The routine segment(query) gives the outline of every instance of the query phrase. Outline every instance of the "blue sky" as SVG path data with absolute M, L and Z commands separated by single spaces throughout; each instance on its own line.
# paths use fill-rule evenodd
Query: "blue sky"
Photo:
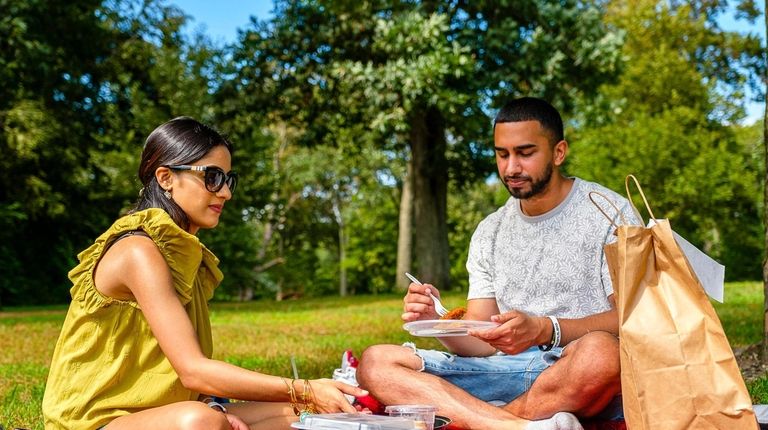
M 201 29 L 217 43 L 229 43 L 234 42 L 237 36 L 237 30 L 243 28 L 249 24 L 251 15 L 265 20 L 270 17 L 273 6 L 272 0 L 170 0 L 169 4 L 174 4 L 183 10 L 188 15 L 192 17 L 191 25 L 187 30 L 191 32 Z
M 170 0 L 192 18 L 191 26 L 186 29 L 191 32 L 201 30 L 210 36 L 212 40 L 218 44 L 222 44 L 234 42 L 237 36 L 237 30 L 243 28 L 249 24 L 251 15 L 261 19 L 266 19 L 270 17 L 273 6 L 272 0 Z M 743 21 L 736 21 L 730 16 L 724 16 L 720 21 L 721 27 L 727 30 L 758 33 L 765 41 L 765 23 L 761 20 L 757 21 L 754 26 L 750 26 Z M 745 123 L 751 123 L 763 116 L 763 108 L 762 104 L 753 103 L 748 106 L 748 117 Z

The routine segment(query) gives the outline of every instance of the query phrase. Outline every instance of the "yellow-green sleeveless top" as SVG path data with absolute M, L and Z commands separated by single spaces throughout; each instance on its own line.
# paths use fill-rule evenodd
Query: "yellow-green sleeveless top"
M 197 333 L 202 350 L 206 356 L 212 357 L 211 330 L 207 303 L 223 277 L 218 267 L 218 260 L 197 238 L 178 227 L 166 212 L 160 209 L 148 209 L 120 218 L 88 248 L 77 256 L 80 263 L 68 273 L 73 285 L 70 291 L 72 300 L 53 355 L 43 402 L 45 429 L 94 429 L 107 424 L 116 417 L 174 402 L 197 399 L 199 394 L 186 389 L 159 346 L 138 304 L 133 301 L 123 301 L 104 296 L 96 290 L 93 280 L 95 266 L 111 243 L 126 232 L 142 230 L 155 242 L 171 270 L 175 289 Z

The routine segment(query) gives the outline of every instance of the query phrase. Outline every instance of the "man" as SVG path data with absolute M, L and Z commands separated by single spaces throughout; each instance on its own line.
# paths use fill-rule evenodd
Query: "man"
M 470 330 L 469 336 L 438 338 L 451 353 L 416 349 L 413 345 L 376 345 L 365 350 L 357 373 L 360 384 L 385 404 L 433 403 L 458 426 L 469 429 L 534 428 L 547 427 L 527 422 L 553 417 L 573 422 L 549 426 L 553 428 L 582 428 L 571 414 L 557 414 L 562 410 L 584 418 L 600 414 L 620 392 L 618 333 L 618 318 L 603 246 L 613 240 L 613 226 L 588 197 L 591 190 L 605 195 L 624 212 L 627 219 L 635 219 L 627 200 L 604 187 L 576 178 L 564 177 L 560 171 L 568 152 L 568 143 L 564 140 L 562 120 L 556 109 L 542 99 L 520 98 L 502 107 L 494 121 L 494 145 L 499 176 L 512 196 L 505 205 L 482 221 L 473 234 L 467 264 L 470 283 L 465 320 L 495 321 L 501 325 L 487 330 Z M 411 284 L 404 301 L 403 321 L 438 319 L 429 292 L 439 296 L 439 291 L 432 285 Z

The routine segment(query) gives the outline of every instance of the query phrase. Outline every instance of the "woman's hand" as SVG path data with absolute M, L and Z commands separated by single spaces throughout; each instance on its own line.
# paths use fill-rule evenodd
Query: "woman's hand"
M 318 413 L 332 413 L 341 412 L 352 413 L 357 412 L 356 408 L 347 401 L 343 394 L 348 394 L 355 397 L 359 397 L 367 395 L 367 391 L 342 382 L 329 379 L 317 379 L 309 381 L 311 387 L 314 394 L 315 405 Z
M 234 414 L 226 413 L 225 415 L 232 429 L 233 430 L 249 430 L 249 427 L 244 421 Z

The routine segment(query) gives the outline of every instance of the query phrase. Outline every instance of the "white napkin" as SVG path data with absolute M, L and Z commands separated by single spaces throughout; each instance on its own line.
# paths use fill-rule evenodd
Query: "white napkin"
M 683 252 L 703 288 L 710 297 L 723 304 L 724 298 L 724 275 L 725 267 L 710 257 L 690 243 L 684 238 L 677 233 L 673 231 L 673 236 Z M 649 220 L 648 224 L 648 228 L 655 224 L 654 220 Z

